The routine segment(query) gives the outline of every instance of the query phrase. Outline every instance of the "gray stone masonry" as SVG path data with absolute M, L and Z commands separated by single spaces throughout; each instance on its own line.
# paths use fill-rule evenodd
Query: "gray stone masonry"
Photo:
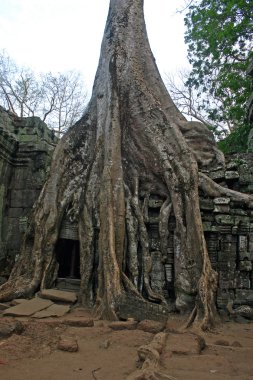
M 19 253 L 22 239 L 22 235 L 26 228 L 27 224 L 27 218 L 34 203 L 37 199 L 41 189 L 45 181 L 46 175 L 57 140 L 52 130 L 48 129 L 45 123 L 36 117 L 24 118 L 20 118 L 0 107 L 0 276 L 7 278 L 14 263 L 16 257 Z

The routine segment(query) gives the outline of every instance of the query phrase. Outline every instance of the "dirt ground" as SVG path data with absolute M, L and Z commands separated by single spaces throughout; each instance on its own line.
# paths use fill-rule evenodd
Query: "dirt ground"
M 81 327 L 65 326 L 64 318 L 37 320 L 20 318 L 24 331 L 18 334 L 14 333 L 8 338 L 0 338 L 0 380 L 19 380 L 23 379 L 36 380 L 123 380 L 137 369 L 137 353 L 138 347 L 151 341 L 155 334 L 138 329 L 113 331 L 106 321 L 95 321 L 94 327 Z M 192 352 L 192 347 L 185 351 L 181 348 L 173 352 L 170 346 L 170 337 L 175 337 L 181 347 L 188 345 L 187 335 L 176 333 L 182 323 L 180 317 L 174 316 L 167 322 L 168 339 L 160 361 L 162 371 L 178 380 L 253 380 L 253 323 L 224 322 L 211 333 L 202 334 L 207 345 L 200 354 Z M 57 346 L 60 338 L 75 339 L 78 343 L 78 352 L 67 352 L 59 350 Z M 77 318 L 87 316 L 84 311 L 77 310 L 73 316 Z M 7 321 L 13 322 L 13 318 L 3 318 Z

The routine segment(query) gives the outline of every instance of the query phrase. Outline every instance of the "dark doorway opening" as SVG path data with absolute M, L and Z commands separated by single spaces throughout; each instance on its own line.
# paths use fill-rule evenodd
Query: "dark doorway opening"
M 56 248 L 56 254 L 57 262 L 59 263 L 58 278 L 63 278 L 80 279 L 80 248 L 79 241 L 77 240 L 63 239 L 59 239 Z

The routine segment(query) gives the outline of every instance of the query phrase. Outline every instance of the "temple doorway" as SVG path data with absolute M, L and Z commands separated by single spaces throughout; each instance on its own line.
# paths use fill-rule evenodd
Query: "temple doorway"
M 56 246 L 56 258 L 59 265 L 58 274 L 58 278 L 65 279 L 80 279 L 80 248 L 79 241 L 75 240 L 60 238 Z

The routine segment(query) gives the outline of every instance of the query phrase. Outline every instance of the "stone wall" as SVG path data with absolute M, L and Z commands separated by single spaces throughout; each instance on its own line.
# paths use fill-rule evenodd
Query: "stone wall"
M 27 218 L 35 201 L 37 198 L 44 183 L 47 171 L 57 140 L 54 135 L 53 131 L 49 130 L 46 125 L 38 117 L 24 118 L 19 118 L 0 107 L 0 276 L 4 277 L 8 275 L 16 257 L 20 251 L 22 236 L 22 232 L 25 230 Z
M 219 285 L 217 297 L 217 304 L 219 308 L 225 308 L 229 299 L 234 301 L 235 305 L 246 304 L 253 306 L 253 274 L 252 270 L 253 254 L 253 204 L 251 209 L 242 202 L 235 202 L 230 200 L 230 198 L 206 198 L 202 197 L 200 203 L 205 234 L 207 242 L 209 254 L 213 268 L 219 273 Z M 243 154 L 230 157 L 227 161 L 226 168 L 210 172 L 209 176 L 222 185 L 237 191 L 253 194 L 253 154 Z
M 229 300 L 234 300 L 234 305 L 247 304 L 253 306 L 253 273 L 252 269 L 253 259 L 253 203 L 251 209 L 242 202 L 235 202 L 226 197 L 208 198 L 200 193 L 200 206 L 204 230 L 210 258 L 213 267 L 218 273 L 217 305 L 220 310 L 225 309 Z M 169 241 L 167 255 L 162 256 L 159 235 L 159 214 L 163 200 L 152 193 L 149 199 L 148 208 L 148 217 L 146 224 L 149 236 L 149 243 L 152 261 L 151 280 L 151 287 L 160 293 L 162 291 L 170 309 L 175 298 L 174 282 L 177 276 L 176 257 L 177 243 L 174 236 L 175 220 L 172 214 L 169 221 Z M 231 189 L 253 194 L 253 154 L 244 154 L 228 158 L 226 167 L 221 167 L 206 173 L 216 182 Z M 195 268 L 190 268 L 193 273 Z

